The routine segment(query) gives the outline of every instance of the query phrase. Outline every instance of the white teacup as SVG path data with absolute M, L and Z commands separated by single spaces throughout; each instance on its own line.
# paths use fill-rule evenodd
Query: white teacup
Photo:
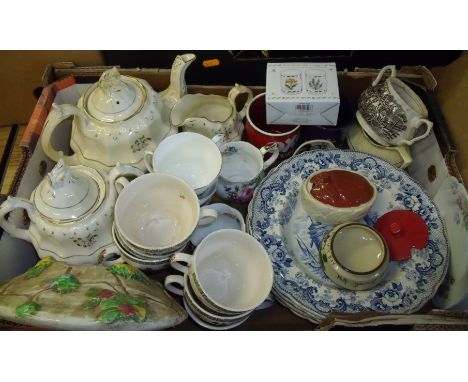
M 264 302 L 271 290 L 273 281 L 273 271 L 271 261 L 263 246 L 251 236 L 244 232 L 232 229 L 225 229 L 211 233 L 197 247 L 193 255 L 182 253 L 176 253 L 170 260 L 172 267 L 188 275 L 189 280 L 195 294 L 204 305 L 217 312 L 230 315 L 236 313 L 240 314 L 254 309 Z M 187 266 L 180 263 L 185 262 Z
M 144 252 L 156 255 L 174 252 L 184 247 L 198 224 L 211 224 L 217 217 L 217 213 L 214 209 L 200 208 L 196 194 L 188 184 L 175 176 L 162 173 L 149 173 L 135 179 L 123 188 L 116 201 L 114 212 L 114 224 L 121 240 L 131 248 L 138 249 Z
M 402 81 L 396 77 L 396 69 L 394 65 L 390 65 L 382 68 L 373 84 L 361 94 L 358 101 L 358 110 L 356 113 L 356 117 L 359 123 L 369 136 L 378 143 L 384 146 L 389 146 L 410 145 L 428 136 L 432 129 L 433 123 L 427 119 L 428 113 L 427 109 L 422 101 L 416 93 Z M 391 76 L 381 83 L 380 82 L 384 74 L 387 70 L 391 71 Z
M 221 169 L 222 160 L 217 143 L 222 142 L 223 136 L 218 134 L 212 140 L 198 133 L 184 132 L 166 138 L 159 144 L 154 153 L 149 151 L 145 152 L 144 159 L 145 165 L 149 172 L 160 172 L 174 175 L 182 179 L 190 185 L 195 191 L 200 200 L 200 204 L 206 203 L 214 193 L 219 173 Z
M 260 182 L 264 175 L 264 171 L 270 167 L 276 160 L 279 154 L 278 144 L 275 142 L 266 145 L 259 149 L 247 142 L 243 141 L 225 143 L 220 148 L 222 156 L 222 166 L 217 187 L 217 194 L 225 200 L 241 203 L 250 201 L 253 195 L 254 190 Z M 264 156 L 268 153 L 272 153 L 270 158 L 264 162 Z

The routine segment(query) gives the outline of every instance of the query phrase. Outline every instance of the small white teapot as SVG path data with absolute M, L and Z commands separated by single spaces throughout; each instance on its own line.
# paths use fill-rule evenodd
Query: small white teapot
M 119 164 L 109 172 L 108 183 L 97 170 L 82 165 L 69 167 L 60 159 L 57 164 L 32 193 L 30 200 L 18 197 L 9 197 L 0 207 L 0 226 L 13 237 L 32 242 L 40 258 L 49 256 L 72 265 L 89 263 L 94 264 L 102 262 L 108 263 L 123 262 L 122 257 L 115 260 L 107 261 L 120 252 L 114 246 L 111 229 L 113 220 L 113 210 L 117 195 L 116 183 L 120 183 L 118 178 L 127 175 L 140 176 L 144 172 L 132 166 Z M 22 229 L 7 220 L 4 215 L 18 208 L 25 209 L 31 221 L 28 229 Z
M 192 53 L 176 57 L 172 67 L 170 87 L 158 95 L 146 80 L 121 75 L 115 67 L 103 73 L 99 81 L 90 87 L 80 98 L 77 105 L 60 105 L 54 104 L 47 118 L 41 137 L 41 143 L 43 150 L 48 157 L 55 161 L 63 158 L 68 165 L 81 164 L 108 172 L 119 162 L 126 163 L 144 169 L 143 157 L 145 150 L 154 150 L 161 140 L 177 131 L 171 128 L 169 121 L 169 111 L 176 101 L 186 93 L 185 70 L 195 58 Z M 52 134 L 61 122 L 73 116 L 70 146 L 75 153 L 68 157 L 61 151 L 57 151 L 52 145 Z

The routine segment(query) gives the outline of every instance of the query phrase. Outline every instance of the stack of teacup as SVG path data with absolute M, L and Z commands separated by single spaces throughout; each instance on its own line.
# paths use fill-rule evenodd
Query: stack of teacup
M 183 250 L 188 243 L 191 236 L 198 224 L 209 224 L 217 219 L 217 211 L 206 207 L 200 207 L 196 193 L 187 183 L 173 175 L 162 173 L 151 173 L 140 176 L 129 183 L 124 181 L 120 184 L 123 188 L 120 192 L 115 205 L 112 232 L 115 244 L 127 263 L 144 270 L 158 270 L 168 266 L 171 255 L 175 252 Z
M 222 161 L 221 155 L 218 146 L 222 144 L 224 139 L 223 135 L 219 134 L 210 139 L 200 134 L 191 132 L 183 132 L 168 137 L 163 140 L 153 152 L 149 151 L 145 152 L 144 160 L 147 170 L 154 173 L 159 172 L 171 174 L 176 176 L 188 183 L 194 190 L 199 200 L 200 205 L 206 204 L 215 193 L 219 173 L 221 169 Z
M 262 245 L 251 236 L 244 232 L 233 229 L 223 229 L 214 232 L 205 237 L 197 247 L 193 255 L 182 253 L 175 253 L 170 261 L 172 267 L 184 275 L 171 275 L 166 278 L 165 283 L 166 289 L 183 297 L 185 308 L 193 320 L 200 325 L 208 329 L 219 330 L 231 329 L 246 321 L 252 312 L 256 309 L 268 306 L 272 301 L 269 294 L 272 287 L 273 275 L 271 260 Z
M 361 139 L 369 138 L 375 143 L 381 146 L 382 153 L 386 148 L 391 149 L 404 147 L 400 152 L 404 158 L 400 167 L 406 167 L 411 161 L 407 147 L 427 137 L 431 131 L 433 123 L 427 119 L 428 111 L 421 99 L 410 87 L 396 77 L 396 67 L 392 65 L 381 69 L 375 81 L 360 96 L 358 102 L 357 120 L 364 133 Z M 390 70 L 392 74 L 382 82 L 384 74 Z

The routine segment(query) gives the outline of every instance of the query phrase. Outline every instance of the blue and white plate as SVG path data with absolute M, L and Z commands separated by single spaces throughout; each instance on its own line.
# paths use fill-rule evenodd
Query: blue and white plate
M 408 313 L 416 311 L 432 298 L 447 272 L 449 253 L 447 237 L 439 211 L 419 184 L 404 172 L 378 157 L 359 152 L 330 149 L 304 152 L 282 163 L 265 178 L 257 189 L 249 206 L 247 229 L 266 249 L 273 263 L 274 273 L 273 292 L 283 304 L 313 322 L 318 322 L 330 312 L 352 312 L 374 311 L 386 313 Z M 376 201 L 363 222 L 371 226 L 384 213 L 397 209 L 407 209 L 416 212 L 424 219 L 429 229 L 429 242 L 423 250 L 413 249 L 412 259 L 404 262 L 391 262 L 384 281 L 372 289 L 364 291 L 352 291 L 340 289 L 323 272 L 319 259 L 319 244 L 333 227 L 313 220 L 303 211 L 299 188 L 309 175 L 317 170 L 340 168 L 359 172 L 374 183 L 378 193 Z

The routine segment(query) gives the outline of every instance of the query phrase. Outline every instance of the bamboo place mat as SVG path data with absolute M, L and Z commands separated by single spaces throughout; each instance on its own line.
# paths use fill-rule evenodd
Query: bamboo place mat
M 7 167 L 3 181 L 1 184 L 0 194 L 8 194 L 15 175 L 16 170 L 20 163 L 22 152 L 21 148 L 19 147 L 19 143 L 27 125 L 20 125 L 18 127 L 13 149 L 11 152 L 8 162 Z M 0 127 L 0 158 L 1 158 L 6 148 L 8 137 L 12 128 L 11 126 Z

